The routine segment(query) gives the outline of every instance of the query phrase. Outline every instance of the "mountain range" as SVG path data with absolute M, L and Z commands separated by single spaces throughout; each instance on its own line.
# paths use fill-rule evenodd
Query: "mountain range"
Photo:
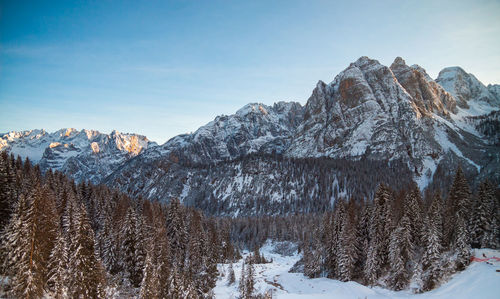
M 0 149 L 28 158 L 45 171 L 50 168 L 62 171 L 78 181 L 87 180 L 93 183 L 103 183 L 136 196 L 165 201 L 175 196 L 187 204 L 195 205 L 213 214 L 232 215 L 274 214 L 325 209 L 339 196 L 371 197 L 375 186 L 380 182 L 407 184 L 413 181 L 422 189 L 443 191 L 459 164 L 473 185 L 487 177 L 498 185 L 500 177 L 500 85 L 484 85 L 473 75 L 458 67 L 445 68 L 433 79 L 418 65 L 408 65 L 398 56 L 389 68 L 368 57 L 361 57 L 336 76 L 331 83 L 318 82 L 305 106 L 295 102 L 278 102 L 271 106 L 258 103 L 248 104 L 232 115 L 219 116 L 193 133 L 176 136 L 160 146 L 143 136 L 113 132 L 109 135 L 87 130 L 64 129 L 50 134 L 42 130 L 15 132 L 0 135 Z
M 44 130 L 32 130 L 20 132 L 10 132 L 0 136 L 0 150 L 6 150 L 23 158 L 29 158 L 32 163 L 39 164 L 43 172 L 49 169 L 58 170 L 69 175 L 77 181 L 89 181 L 96 184 L 100 182 L 128 160 L 136 156 L 149 147 L 157 145 L 143 136 L 134 134 L 124 134 L 114 131 L 110 134 L 104 134 L 94 130 L 79 130 L 68 128 L 49 133 Z

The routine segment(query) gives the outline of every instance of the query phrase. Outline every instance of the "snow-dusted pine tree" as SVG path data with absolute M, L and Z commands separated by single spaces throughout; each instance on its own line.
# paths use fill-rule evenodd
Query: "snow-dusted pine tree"
M 446 207 L 444 240 L 445 244 L 449 245 L 456 239 L 456 235 L 458 224 L 457 211 L 464 221 L 467 226 L 469 223 L 471 205 L 470 198 L 470 189 L 461 167 L 458 167 L 455 177 L 446 202 Z
M 247 283 L 246 276 L 247 272 L 246 274 L 245 262 L 243 260 L 241 267 L 241 274 L 239 283 L 238 287 L 238 291 L 242 297 L 245 293 L 246 287 L 246 281 Z
M 137 215 L 133 207 L 129 207 L 123 223 L 121 235 L 122 235 L 122 245 L 121 247 L 123 255 L 123 268 L 125 272 L 125 276 L 130 282 L 134 287 L 139 287 L 142 280 L 142 268 L 137 267 L 141 262 L 138 253 L 138 249 L 144 241 L 137 234 Z
M 405 214 L 400 220 L 397 226 L 390 236 L 389 257 L 391 267 L 390 274 L 390 279 L 389 283 L 391 287 L 396 290 L 403 290 L 408 286 L 412 271 L 410 267 L 410 262 L 413 256 L 413 246 L 411 237 L 411 227 L 409 217 Z
M 149 244 L 149 249 L 148 247 L 147 253 L 141 286 L 139 296 L 139 298 L 144 299 L 161 299 L 161 283 L 157 274 L 158 274 L 156 270 L 157 264 L 156 266 L 157 259 L 155 249 L 153 244 Z
M 422 266 L 422 270 L 426 272 L 423 282 L 422 290 L 430 290 L 434 288 L 436 283 L 440 276 L 440 260 L 443 249 L 442 248 L 442 218 L 441 214 L 442 204 L 442 200 L 438 194 L 434 198 L 425 221 L 425 228 L 423 241 L 425 241 L 425 246 L 421 264 Z
M 456 270 L 460 271 L 464 270 L 466 266 L 470 263 L 471 249 L 469 241 L 469 237 L 466 224 L 466 220 L 464 218 L 461 214 L 457 212 L 456 217 L 456 232 L 455 237 L 453 243 L 456 254 L 455 267 Z
M 37 182 L 33 184 L 26 184 L 30 188 L 26 195 L 22 193 L 19 199 L 17 208 L 7 228 L 6 235 L 7 237 L 5 247 L 8 253 L 7 257 L 9 273 L 12 278 L 12 287 L 11 292 L 14 297 L 21 297 L 38 298 L 42 296 L 49 276 L 48 266 L 51 252 L 56 240 L 56 235 L 58 227 L 57 217 L 53 200 L 48 191 L 40 186 Z
M 69 261 L 68 256 L 68 250 L 65 238 L 60 231 L 57 235 L 56 242 L 49 259 L 49 268 L 48 291 L 50 292 L 51 296 L 57 299 L 62 299 L 68 297 L 68 277 L 72 274 L 67 272 L 68 271 L 67 266 Z
M 104 269 L 95 255 L 94 240 L 94 235 L 84 207 L 80 205 L 74 214 L 75 220 L 75 235 L 69 249 L 70 254 L 69 256 L 68 273 L 71 273 L 69 280 L 69 296 L 72 298 L 100 298 L 104 297 L 103 290 L 105 283 Z
M 187 229 L 184 221 L 184 217 L 183 212 L 181 208 L 179 200 L 174 198 L 171 201 L 168 207 L 167 214 L 167 234 L 169 242 L 170 248 L 169 252 L 171 256 L 172 266 L 181 269 L 185 268 L 184 267 L 186 248 L 188 241 Z
M 494 187 L 486 180 L 480 184 L 477 196 L 474 199 L 472 213 L 470 221 L 470 230 L 472 247 L 497 248 L 498 245 L 497 234 L 498 229 L 496 220 L 497 216 L 496 202 L 494 192 Z
M 353 280 L 355 273 L 355 265 L 358 258 L 358 249 L 359 251 L 358 238 L 357 240 L 358 235 L 356 230 L 355 215 L 351 213 L 346 213 L 341 228 L 339 241 L 340 243 L 338 254 L 338 267 L 339 277 L 341 281 L 348 281 Z

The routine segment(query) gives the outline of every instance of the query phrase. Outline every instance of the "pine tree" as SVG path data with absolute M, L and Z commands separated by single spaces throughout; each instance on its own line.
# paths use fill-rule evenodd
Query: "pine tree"
M 470 258 L 471 254 L 470 252 L 471 248 L 470 247 L 469 238 L 466 225 L 466 221 L 462 215 L 457 212 L 456 221 L 457 225 L 455 237 L 454 242 L 453 242 L 456 254 L 457 255 L 455 263 L 455 269 L 459 271 L 464 270 L 466 266 L 470 263 Z
M 390 234 L 392 231 L 392 216 L 391 195 L 389 189 L 382 183 L 375 194 L 373 208 L 371 213 L 369 238 L 370 240 L 368 252 L 364 271 L 366 283 L 371 284 L 375 283 L 388 263 L 389 257 L 388 258 Z
M 370 230 L 370 226 L 371 206 L 369 203 L 365 203 L 362 207 L 360 218 L 358 222 L 358 230 L 357 228 L 358 236 L 359 251 L 358 266 L 357 264 L 358 269 L 357 271 L 360 277 L 364 276 L 363 272 L 365 268 L 368 255 L 370 239 L 369 236 Z
M 94 235 L 84 207 L 80 205 L 75 211 L 74 217 L 75 219 L 75 235 L 71 244 L 69 252 L 70 252 L 68 270 L 71 274 L 68 288 L 70 297 L 75 298 L 103 298 L 103 294 L 104 278 L 103 269 L 95 254 L 94 243 Z
M 0 232 L 3 232 L 8 223 L 14 208 L 14 181 L 13 176 L 11 170 L 9 166 L 9 160 L 8 156 L 6 152 L 2 152 L 0 155 Z
M 206 282 L 207 275 L 206 270 L 206 265 L 204 262 L 204 256 L 206 256 L 206 247 L 207 243 L 205 235 L 203 229 L 201 221 L 201 214 L 198 212 L 194 212 L 191 216 L 190 228 L 189 232 L 188 255 L 188 266 L 187 270 L 189 279 L 194 282 L 194 287 L 201 293 L 203 293 L 204 285 Z
M 59 232 L 57 235 L 57 237 L 55 245 L 50 256 L 49 265 L 49 270 L 50 268 L 48 283 L 48 288 L 52 296 L 57 299 L 67 298 L 68 294 L 68 277 L 72 274 L 67 272 L 67 266 L 69 261 L 68 256 L 68 249 L 66 243 L 66 238 Z
M 78 204 L 76 203 L 76 199 L 73 192 L 71 190 L 67 190 L 66 193 L 67 197 L 63 211 L 62 216 L 62 221 L 63 233 L 66 237 L 67 248 L 72 248 L 72 244 L 77 233 L 76 216 L 78 208 Z
M 47 192 L 37 183 L 27 195 L 21 194 L 16 211 L 12 218 L 7 231 L 6 248 L 8 252 L 7 259 L 12 279 L 12 294 L 16 297 L 23 297 L 38 298 L 42 296 L 49 276 L 48 269 L 50 254 L 55 242 L 57 226 L 55 211 L 52 199 Z
M 303 245 L 303 257 L 304 271 L 304 275 L 309 276 L 307 277 L 314 278 L 318 277 L 321 273 L 321 259 L 320 254 L 317 249 L 312 251 L 311 250 L 308 244 Z
M 411 192 L 406 196 L 405 212 L 409 218 L 409 221 L 411 226 L 411 230 L 412 242 L 415 244 L 419 244 L 422 242 L 423 232 L 423 214 L 421 209 L 422 203 L 422 198 L 419 190 L 417 185 L 414 185 Z
M 255 290 L 255 272 L 253 263 L 250 260 L 250 263 L 248 263 L 246 268 L 245 283 L 244 291 L 242 295 L 242 298 L 249 299 L 251 299 Z
M 156 265 L 157 259 L 155 249 L 153 244 L 150 244 L 150 248 L 147 252 L 147 257 L 146 257 L 143 279 L 141 283 L 141 287 L 140 291 L 139 298 L 144 299 L 157 299 L 162 298 L 160 293 L 161 291 L 161 281 L 159 280 L 158 273 L 156 270 Z
M 458 211 L 460 217 L 464 219 L 466 226 L 469 222 L 469 216 L 471 207 L 470 196 L 470 188 L 460 166 L 457 170 L 447 201 L 447 204 L 445 222 L 445 229 L 444 240 L 445 244 L 450 244 L 456 237 L 456 228 L 458 225 L 456 216 Z
M 324 217 L 323 221 L 322 230 L 323 235 L 322 240 L 323 247 L 322 250 L 325 256 L 325 263 L 324 267 L 329 277 L 333 278 L 336 274 L 337 264 L 337 253 L 338 237 L 337 232 L 334 228 L 334 216 L 328 212 Z
M 174 198 L 170 203 L 168 207 L 167 214 L 167 234 L 169 242 L 172 264 L 174 268 L 183 269 L 185 260 L 186 246 L 188 242 L 188 238 L 186 228 L 184 221 L 183 212 L 179 200 Z
M 411 224 L 408 215 L 404 214 L 398 225 L 391 235 L 389 250 L 389 256 L 391 264 L 391 278 L 390 285 L 395 290 L 403 290 L 408 286 L 411 275 L 411 270 L 409 264 L 413 256 L 413 246 L 411 238 Z
M 414 285 L 413 290 L 414 293 L 421 293 L 423 292 L 425 287 L 425 283 L 423 280 L 423 274 L 422 263 L 417 263 L 411 281 L 412 279 L 412 284 Z
M 217 264 L 220 260 L 220 248 L 219 246 L 220 242 L 218 237 L 216 228 L 214 222 L 209 222 L 208 227 L 208 237 L 207 239 L 209 243 L 207 245 L 208 250 L 207 255 L 205 260 L 206 270 L 207 275 L 206 278 L 206 282 L 204 291 L 205 293 L 212 289 L 216 286 L 217 277 L 220 275 L 217 268 Z
M 247 275 L 245 267 L 245 263 L 243 260 L 241 267 L 241 274 L 239 283 L 238 288 L 240 295 L 243 298 L 244 295 L 246 291 L 246 285 L 247 281 L 246 276 Z
M 340 244 L 338 260 L 339 270 L 339 276 L 341 281 L 348 281 L 353 280 L 355 273 L 355 265 L 358 258 L 358 248 L 356 226 L 354 215 L 351 213 L 344 215 L 342 225 L 340 233 Z
M 32 195 L 27 195 L 21 194 L 14 214 L 7 229 L 7 238 L 5 246 L 8 252 L 6 261 L 8 264 L 6 268 L 11 278 L 11 295 L 16 298 L 41 298 L 44 284 L 40 275 L 41 271 L 40 264 L 37 259 L 37 255 L 33 255 L 35 248 L 34 246 L 35 242 L 34 238 L 35 234 L 36 224 L 34 217 L 34 201 Z
M 143 270 L 145 266 L 146 253 L 144 240 L 148 240 L 149 239 L 147 235 L 146 229 L 146 225 L 142 216 L 137 213 L 135 215 L 136 219 L 135 236 L 136 240 L 135 253 L 135 268 L 134 270 L 137 276 L 137 280 L 142 281 L 143 275 Z
M 470 228 L 472 247 L 479 248 L 479 247 L 490 248 L 498 248 L 497 235 L 495 232 L 497 224 L 496 221 L 496 209 L 494 193 L 494 187 L 487 181 L 485 181 L 480 184 L 478 193 L 473 204 Z
M 439 263 L 442 252 L 442 220 L 441 211 L 442 201 L 438 194 L 433 200 L 427 217 L 425 222 L 426 226 L 424 237 L 425 243 L 425 250 L 422 259 L 422 270 L 427 272 L 427 274 L 423 280 L 422 290 L 432 290 L 440 276 L 440 265 Z
M 154 244 L 154 251 L 156 255 L 154 274 L 158 279 L 161 283 L 160 293 L 160 298 L 164 298 L 168 297 L 170 284 L 171 274 L 169 260 L 170 262 L 169 242 L 167 237 L 166 230 L 165 219 L 161 209 L 156 206 L 156 209 L 153 210 L 154 216 L 153 223 L 154 231 L 152 244 Z
M 125 217 L 122 230 L 122 239 L 123 261 L 123 268 L 125 271 L 125 275 L 126 277 L 134 287 L 139 287 L 142 280 L 142 268 L 140 268 L 141 262 L 138 252 L 141 245 L 138 243 L 142 243 L 140 237 L 136 234 L 138 233 L 137 226 L 137 216 L 135 211 L 133 207 L 129 207 L 129 208 Z
M 121 270 L 119 258 L 119 248 L 118 244 L 119 240 L 117 233 L 113 225 L 113 221 L 110 211 L 104 218 L 102 226 L 102 229 L 99 234 L 100 241 L 102 242 L 101 254 L 101 258 L 106 269 L 109 273 L 113 274 L 117 274 Z

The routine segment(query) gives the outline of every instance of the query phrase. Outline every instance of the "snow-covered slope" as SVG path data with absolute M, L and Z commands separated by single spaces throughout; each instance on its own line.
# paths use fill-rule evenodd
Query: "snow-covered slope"
M 44 130 L 34 130 L 19 132 L 11 132 L 0 136 L 0 151 L 6 150 L 11 153 L 29 159 L 34 163 L 38 163 L 43 171 L 50 169 L 59 170 L 69 175 L 78 181 L 89 180 L 94 183 L 98 183 L 125 162 L 149 147 L 156 145 L 143 136 L 134 134 L 124 134 L 114 131 L 110 134 L 105 134 L 92 130 L 78 130 L 70 128 L 48 133 Z
M 326 278 L 318 278 L 312 279 L 308 278 L 301 273 L 289 273 L 290 268 L 300 259 L 300 255 L 296 253 L 290 256 L 285 256 L 275 252 L 275 244 L 269 242 L 261 248 L 261 253 L 268 259 L 273 259 L 273 263 L 255 265 L 256 281 L 257 294 L 272 290 L 273 298 L 284 299 L 307 298 L 328 299 L 332 298 L 347 299 L 367 298 L 371 299 L 398 298 L 418 299 L 422 298 L 461 299 L 479 298 L 484 299 L 496 299 L 500 293 L 500 273 L 495 271 L 500 269 L 500 262 L 492 260 L 488 263 L 484 262 L 474 262 L 464 271 L 456 274 L 449 280 L 436 289 L 422 294 L 414 294 L 409 290 L 397 292 L 377 287 L 371 288 L 355 282 L 343 282 Z M 238 289 L 238 284 L 241 277 L 241 261 L 232 265 L 235 272 L 236 282 L 231 285 L 227 285 L 227 276 L 219 278 L 214 292 L 217 299 L 237 298 L 239 294 Z M 482 249 L 474 251 L 476 256 L 480 256 L 484 253 L 489 257 L 493 256 L 500 257 L 500 251 Z M 219 264 L 219 271 L 227 271 L 229 264 Z M 244 256 L 248 255 L 248 251 Z

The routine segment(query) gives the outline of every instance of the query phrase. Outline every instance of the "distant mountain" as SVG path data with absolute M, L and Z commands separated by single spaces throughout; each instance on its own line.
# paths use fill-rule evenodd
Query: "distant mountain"
M 37 159 L 44 168 L 52 167 L 73 175 L 78 180 L 87 179 L 103 183 L 134 195 L 165 201 L 175 196 L 186 203 L 201 207 L 211 213 L 228 215 L 277 213 L 322 210 L 340 196 L 371 197 L 374 187 L 380 182 L 403 185 L 414 181 L 423 189 L 444 191 L 457 167 L 461 165 L 473 185 L 485 178 L 500 183 L 500 85 L 485 86 L 472 75 L 457 67 L 445 68 L 434 81 L 420 65 L 409 65 L 398 56 L 389 68 L 368 57 L 362 57 L 351 64 L 330 83 L 318 82 L 305 106 L 292 102 L 280 102 L 270 106 L 258 103 L 248 104 L 231 116 L 219 116 L 193 133 L 176 136 L 160 146 L 155 146 L 142 137 L 126 136 L 137 141 L 136 151 L 129 151 L 116 143 L 118 133 L 104 136 L 96 143 L 105 159 L 98 160 L 89 137 L 82 139 L 82 143 L 52 140 L 45 142 L 43 156 Z M 8 144 L 14 153 L 28 154 L 33 138 L 29 137 Z M 68 145 L 49 146 L 53 141 Z M 33 157 L 40 156 L 40 150 L 31 152 Z
M 4 150 L 24 158 L 28 157 L 33 163 L 38 163 L 43 171 L 50 169 L 59 170 L 69 175 L 78 181 L 90 181 L 97 184 L 121 165 L 131 158 L 136 156 L 149 147 L 157 145 L 143 136 L 134 134 L 124 134 L 114 131 L 110 135 L 91 130 L 77 130 L 71 129 L 62 129 L 53 133 L 48 133 L 44 130 L 34 130 L 19 132 L 11 132 L 0 136 L 0 151 Z

